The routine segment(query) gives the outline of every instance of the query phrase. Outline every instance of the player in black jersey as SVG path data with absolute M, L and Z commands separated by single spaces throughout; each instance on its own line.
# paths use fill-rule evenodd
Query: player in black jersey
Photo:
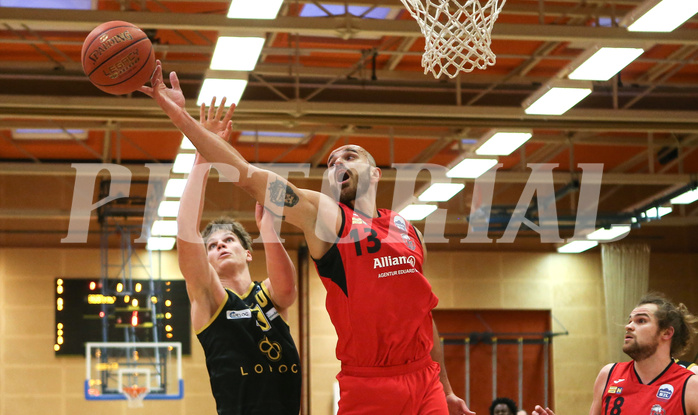
M 203 235 L 199 231 L 205 186 L 210 166 L 197 154 L 195 165 L 189 176 L 182 198 L 177 220 L 178 226 L 177 245 L 179 265 L 185 280 L 190 301 L 193 326 L 203 348 L 218 415 L 298 415 L 300 407 L 301 380 L 299 356 L 285 319 L 288 307 L 296 300 L 295 268 L 274 230 L 273 217 L 258 204 L 255 215 L 265 247 L 268 277 L 261 282 L 253 282 L 248 265 L 252 258 L 251 238 L 242 225 L 231 219 L 216 220 L 207 226 Z M 226 138 L 232 130 L 230 119 L 233 111 L 222 117 L 224 100 L 216 112 L 214 102 L 207 112 L 203 104 L 201 108 L 201 122 L 208 129 Z
M 692 362 L 675 359 L 673 360 L 679 365 L 691 371 L 696 374 L 698 374 L 698 364 Z

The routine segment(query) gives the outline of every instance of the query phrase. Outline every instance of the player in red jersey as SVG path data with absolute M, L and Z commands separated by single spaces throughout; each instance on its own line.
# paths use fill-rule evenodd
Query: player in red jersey
M 594 386 L 594 397 L 589 415 L 698 415 L 698 375 L 677 364 L 671 356 L 680 354 L 690 346 L 692 335 L 697 331 L 693 325 L 698 319 L 689 313 L 683 304 L 676 306 L 660 294 L 648 294 L 642 298 L 630 315 L 626 330 L 623 350 L 633 361 L 606 365 L 599 373 Z M 554 415 L 552 410 L 537 405 L 532 415 Z
M 415 228 L 394 212 L 375 207 L 377 185 L 382 173 L 369 153 L 359 146 L 342 146 L 331 154 L 328 166 L 329 180 L 335 199 L 323 193 L 299 188 L 273 172 L 252 165 L 235 149 L 204 128 L 184 110 L 184 99 L 175 72 L 170 73 L 171 88 L 166 87 L 162 78 L 162 67 L 158 61 L 149 87 L 141 87 L 141 91 L 154 98 L 173 122 L 191 141 L 209 162 L 224 164 L 235 169 L 240 177 L 229 177 L 266 208 L 302 230 L 310 253 L 327 288 L 327 309 L 338 333 L 337 355 L 343 365 L 339 376 L 341 394 L 339 414 L 464 415 L 474 414 L 452 391 L 443 366 L 443 354 L 431 312 L 437 301 L 422 271 L 424 252 L 422 241 Z

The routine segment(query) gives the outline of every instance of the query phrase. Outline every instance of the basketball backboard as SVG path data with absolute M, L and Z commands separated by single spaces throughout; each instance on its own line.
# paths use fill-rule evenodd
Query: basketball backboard
M 162 343 L 158 342 L 107 342 L 103 343 L 91 342 L 86 344 L 86 377 L 84 386 L 85 400 L 125 400 L 134 397 L 134 391 L 139 391 L 139 395 L 145 394 L 144 400 L 151 400 L 182 399 L 184 394 L 181 363 L 181 343 L 175 342 Z

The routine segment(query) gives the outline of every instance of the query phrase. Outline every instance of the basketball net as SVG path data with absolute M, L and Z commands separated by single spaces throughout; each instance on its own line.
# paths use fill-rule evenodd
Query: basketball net
M 141 387 L 137 385 L 131 386 L 123 386 L 122 390 L 128 402 L 128 408 L 136 408 L 143 407 L 143 401 L 145 397 L 149 391 L 147 387 Z
M 429 71 L 438 79 L 443 73 L 453 78 L 461 72 L 472 72 L 475 68 L 482 69 L 495 64 L 496 60 L 495 54 L 490 49 L 492 28 L 506 0 L 460 0 L 463 4 L 456 0 L 400 0 L 419 24 L 422 33 L 425 37 L 425 50 L 421 60 L 425 75 Z

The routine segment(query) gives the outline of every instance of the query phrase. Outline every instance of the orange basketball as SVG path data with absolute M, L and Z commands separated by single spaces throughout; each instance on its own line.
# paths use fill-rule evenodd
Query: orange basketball
M 155 68 L 155 58 L 152 43 L 141 29 L 129 23 L 122 21 L 110 21 L 97 26 L 87 37 L 82 45 L 81 59 L 83 70 L 92 83 L 100 89 L 110 94 L 119 95 L 126 94 L 134 91 L 148 82 Z

